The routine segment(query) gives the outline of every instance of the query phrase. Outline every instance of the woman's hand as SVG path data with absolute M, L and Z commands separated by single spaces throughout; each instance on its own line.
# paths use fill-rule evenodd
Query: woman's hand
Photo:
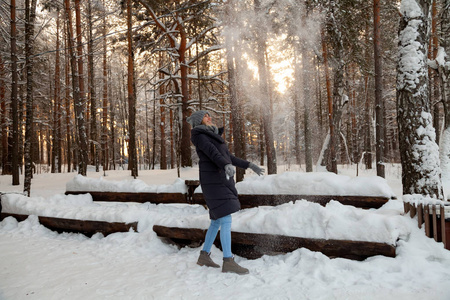
M 264 168 L 258 166 L 251 162 L 250 161 L 249 167 L 250 169 L 260 176 L 264 174 L 265 171 Z
M 228 180 L 232 177 L 233 177 L 235 173 L 235 169 L 233 165 L 232 164 L 228 164 L 224 166 L 225 171 L 227 180 Z

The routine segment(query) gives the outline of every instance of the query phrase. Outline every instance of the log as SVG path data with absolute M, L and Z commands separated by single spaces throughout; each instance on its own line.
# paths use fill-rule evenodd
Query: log
M 239 194 L 238 197 L 241 204 L 241 208 L 249 208 L 261 206 L 274 206 L 298 200 L 305 200 L 316 203 L 324 206 L 332 200 L 338 201 L 344 205 L 351 205 L 356 207 L 368 209 L 371 208 L 380 208 L 391 199 L 387 197 L 367 196 L 345 196 L 323 195 L 257 195 Z M 193 196 L 193 203 L 203 204 L 205 201 L 202 193 L 195 193 Z
M 337 257 L 359 260 L 363 260 L 369 257 L 377 255 L 383 255 L 389 257 L 395 257 L 395 246 L 383 243 L 361 241 L 339 240 L 333 240 L 306 238 L 279 235 L 236 232 L 232 232 L 232 251 L 237 255 L 251 259 L 255 259 L 265 255 L 270 255 L 291 252 L 299 248 L 306 248 L 312 251 L 318 251 L 332 258 Z M 206 230 L 195 228 L 189 228 L 167 227 L 154 224 L 153 229 L 158 236 L 171 239 L 175 241 L 180 241 L 181 246 L 187 245 L 186 241 L 191 241 L 197 244 L 204 241 Z M 220 248 L 220 235 L 216 236 L 215 244 Z
M 345 205 L 350 205 L 361 208 L 379 208 L 391 199 L 386 197 L 366 196 L 344 196 L 322 195 L 254 195 L 240 194 L 238 197 L 240 201 L 242 209 L 263 206 L 274 206 L 298 200 L 305 200 L 317 203 L 324 206 L 333 199 Z M 142 193 L 120 192 L 75 191 L 66 191 L 66 195 L 71 194 L 75 195 L 80 194 L 91 194 L 93 201 L 114 202 L 135 202 L 142 203 L 149 202 L 155 204 L 184 203 L 206 205 L 204 198 L 202 193 L 194 193 L 191 189 L 188 194 L 174 193 Z
M 131 229 L 137 231 L 137 222 L 130 223 L 112 222 L 99 221 L 85 220 L 69 219 L 49 217 L 38 216 L 39 223 L 51 230 L 56 231 L 60 233 L 65 232 L 81 233 L 90 237 L 96 233 L 101 233 L 105 236 L 117 232 L 127 232 Z M 26 220 L 30 215 L 4 213 L 0 213 L 0 221 L 8 217 L 13 217 L 20 222 Z
M 150 193 L 116 192 L 108 192 L 86 191 L 66 191 L 65 194 L 68 195 L 91 194 L 93 201 L 114 202 L 131 202 L 144 203 L 148 202 L 156 204 L 181 203 L 188 203 L 187 194 L 177 193 Z

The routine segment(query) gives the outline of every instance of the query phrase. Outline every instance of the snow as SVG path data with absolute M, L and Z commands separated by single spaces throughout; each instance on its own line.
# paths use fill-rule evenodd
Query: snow
M 260 177 L 249 173 L 244 182 L 238 184 L 239 190 L 253 192 L 265 188 L 264 193 L 279 191 L 291 193 L 296 181 L 298 193 L 396 195 L 398 200 L 391 200 L 380 209 L 363 210 L 332 201 L 325 207 L 302 200 L 273 207 L 262 207 L 242 210 L 233 215 L 232 231 L 282 234 L 306 237 L 381 241 L 398 246 L 396 259 L 377 255 L 361 262 L 338 258 L 331 259 L 318 252 L 301 249 L 283 255 L 267 256 L 254 260 L 236 257 L 236 261 L 251 271 L 249 275 L 222 274 L 220 270 L 195 265 L 201 248 L 178 248 L 163 241 L 151 230 L 154 224 L 175 226 L 207 228 L 209 223 L 207 210 L 198 205 L 170 204 L 162 205 L 131 203 L 115 203 L 93 202 L 89 195 L 64 195 L 65 188 L 84 182 L 83 187 L 111 189 L 146 190 L 164 186 L 169 190 L 178 185 L 176 170 L 140 170 L 138 180 L 133 180 L 128 171 L 107 171 L 106 178 L 90 170 L 86 179 L 72 173 L 54 174 L 36 174 L 33 180 L 31 199 L 12 192 L 21 192 L 22 186 L 11 186 L 11 176 L 0 176 L 0 192 L 11 192 L 2 196 L 3 210 L 60 217 L 126 222 L 139 221 L 138 232 L 116 233 L 103 237 L 100 233 L 89 238 L 79 234 L 58 234 L 41 226 L 34 214 L 22 223 L 8 217 L 0 223 L 0 299 L 231 299 L 419 299 L 450 299 L 450 251 L 444 249 L 443 244 L 426 237 L 423 229 L 417 228 L 417 221 L 402 215 L 401 172 L 398 165 L 386 165 L 387 180 L 374 176 L 374 170 L 359 170 L 360 177 L 355 177 L 355 166 L 340 166 L 339 175 L 323 172 L 309 173 L 279 171 L 280 174 Z M 181 179 L 198 179 L 198 168 L 181 169 Z M 212 259 L 221 263 L 221 251 L 213 246 Z
M 423 16 L 422 10 L 416 0 L 402 0 L 400 6 L 400 10 L 401 14 L 406 16 L 409 18 L 415 18 Z
M 398 89 L 406 89 L 412 91 L 414 90 L 422 77 L 426 76 L 427 49 L 425 49 L 419 40 L 420 36 L 419 32 L 421 26 L 424 26 L 422 11 L 416 0 L 401 0 L 400 11 L 402 15 L 407 21 L 407 25 L 403 28 L 399 34 L 399 50 L 398 77 L 397 81 L 398 85 Z
M 355 196 L 359 195 L 374 196 L 395 197 L 395 195 L 387 183 L 385 179 L 376 176 L 366 177 L 353 177 L 326 172 L 307 173 L 295 172 L 284 172 L 283 174 L 277 175 L 270 175 L 259 177 L 254 176 L 246 178 L 244 181 L 236 184 L 236 188 L 240 194 L 271 194 L 326 195 L 351 195 Z
M 90 191 L 113 192 L 128 192 L 168 193 L 187 193 L 187 187 L 182 179 L 178 178 L 171 184 L 158 185 L 154 184 L 148 184 L 139 179 L 130 179 L 119 181 L 112 181 L 106 180 L 103 176 L 97 179 L 88 178 L 81 175 L 78 175 L 70 181 L 66 183 L 66 191 Z

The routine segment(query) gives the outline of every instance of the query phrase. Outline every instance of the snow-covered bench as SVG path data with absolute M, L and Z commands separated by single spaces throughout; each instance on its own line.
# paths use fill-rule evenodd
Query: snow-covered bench
M 361 208 L 379 208 L 391 199 L 396 198 L 384 179 L 377 177 L 360 177 L 352 178 L 332 173 L 312 173 L 286 172 L 279 175 L 270 175 L 259 177 L 254 176 L 236 184 L 242 208 L 247 208 L 263 206 L 274 206 L 298 200 L 305 200 L 325 205 L 333 199 L 345 205 L 350 205 Z M 90 193 L 94 201 L 130 202 L 162 204 L 173 203 L 206 204 L 202 193 L 200 184 L 198 180 L 187 180 L 177 179 L 172 185 L 148 185 L 139 180 L 132 180 L 119 182 L 109 181 L 102 179 L 93 179 L 77 176 L 66 185 L 66 194 L 81 194 Z
M 66 195 L 70 195 L 91 194 L 93 201 L 110 202 L 129 202 L 162 204 L 175 203 L 190 203 L 189 191 L 189 187 L 183 179 L 177 179 L 172 185 L 149 185 L 138 179 L 122 181 L 108 181 L 101 178 L 97 179 L 87 178 L 79 175 L 66 184 Z
M 128 223 L 118 222 L 110 222 L 100 221 L 84 220 L 61 218 L 38 216 L 39 223 L 51 230 L 59 232 L 81 233 L 89 237 L 90 237 L 97 233 L 101 233 L 105 236 L 118 232 L 129 232 L 130 230 L 137 231 L 137 222 Z M 0 213 L 0 221 L 8 217 L 12 217 L 20 222 L 26 220 L 30 215 L 7 213 Z
M 319 251 L 332 258 L 337 257 L 359 260 L 363 260 L 369 257 L 377 255 L 383 255 L 389 257 L 396 257 L 396 246 L 377 242 L 325 239 L 306 238 L 290 236 L 270 234 L 239 232 L 232 232 L 232 245 L 233 253 L 246 258 L 251 259 L 259 258 L 264 255 L 270 255 L 291 252 L 299 248 L 306 248 L 312 251 Z M 203 243 L 206 232 L 204 229 L 190 228 L 168 227 L 154 224 L 153 229 L 160 237 L 168 238 L 178 245 L 188 245 L 193 244 L 196 246 Z M 215 246 L 220 247 L 220 236 L 218 235 L 215 241 Z

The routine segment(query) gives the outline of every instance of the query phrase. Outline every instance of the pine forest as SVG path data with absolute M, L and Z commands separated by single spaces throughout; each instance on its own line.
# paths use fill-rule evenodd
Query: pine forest
M 337 172 L 337 164 L 359 164 L 369 169 L 376 168 L 378 176 L 384 177 L 385 163 L 401 163 L 404 194 L 428 194 L 442 199 L 442 179 L 450 174 L 450 58 L 450 0 L 181 0 L 0 0 L 0 166 L 2 175 L 11 175 L 13 185 L 24 184 L 24 192 L 29 194 L 33 174 L 45 172 L 76 172 L 85 176 L 89 166 L 99 172 L 127 168 L 136 179 L 142 169 L 177 169 L 194 166 L 198 160 L 190 140 L 191 128 L 185 119 L 195 110 L 207 110 L 218 127 L 225 127 L 224 137 L 233 155 L 264 165 L 268 174 L 276 174 L 278 166 L 300 165 L 306 173 L 320 169 Z M 244 171 L 237 171 L 237 181 L 244 179 Z

